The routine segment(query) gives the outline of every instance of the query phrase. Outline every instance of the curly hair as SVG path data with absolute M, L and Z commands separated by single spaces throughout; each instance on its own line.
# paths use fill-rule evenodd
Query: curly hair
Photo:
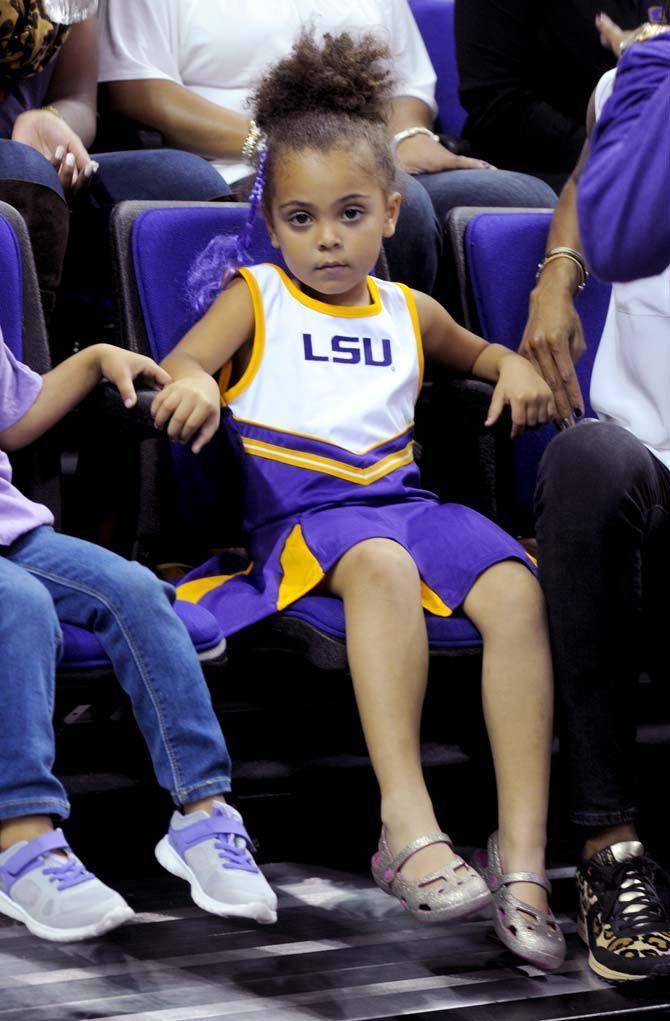
M 357 160 L 377 177 L 385 191 L 392 190 L 395 180 L 395 165 L 387 134 L 387 124 L 394 84 L 390 70 L 390 50 L 371 33 L 355 40 L 350 34 L 324 35 L 322 43 L 317 42 L 312 32 L 303 32 L 293 46 L 291 55 L 277 62 L 262 79 L 250 100 L 254 118 L 264 137 L 264 144 L 258 152 L 257 174 L 247 223 L 236 239 L 215 238 L 192 267 L 188 283 L 189 296 L 199 312 L 204 312 L 239 267 L 249 261 L 249 246 L 254 219 L 260 206 L 269 214 L 276 166 L 288 152 L 352 150 Z

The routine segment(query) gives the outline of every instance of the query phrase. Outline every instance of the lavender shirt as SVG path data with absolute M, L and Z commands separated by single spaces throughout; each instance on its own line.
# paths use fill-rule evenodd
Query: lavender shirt
M 42 378 L 26 366 L 16 360 L 4 343 L 0 332 L 0 432 L 8 428 L 21 419 L 35 402 L 42 386 Z M 0 546 L 8 546 L 22 535 L 40 525 L 53 525 L 53 517 L 48 509 L 27 499 L 11 484 L 11 466 L 6 454 L 0 449 Z
M 631 46 L 619 63 L 613 91 L 593 132 L 590 156 L 578 187 L 578 210 L 581 235 L 588 262 L 596 275 L 605 280 L 627 282 L 658 275 L 670 264 L 670 38 L 669 34 Z

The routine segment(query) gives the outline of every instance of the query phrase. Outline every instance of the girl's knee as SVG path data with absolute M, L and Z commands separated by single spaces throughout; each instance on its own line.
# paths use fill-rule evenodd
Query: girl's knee
M 512 624 L 523 622 L 527 624 L 533 620 L 543 619 L 545 615 L 545 604 L 543 592 L 537 579 L 527 567 L 515 560 L 507 560 L 495 564 L 478 577 L 465 602 L 466 613 L 476 618 L 480 624 L 493 624 L 498 621 L 506 627 Z
M 349 569 L 367 582 L 386 586 L 405 585 L 414 581 L 418 584 L 418 572 L 412 556 L 398 543 L 392 540 L 376 538 L 362 541 L 347 552 L 346 556 Z

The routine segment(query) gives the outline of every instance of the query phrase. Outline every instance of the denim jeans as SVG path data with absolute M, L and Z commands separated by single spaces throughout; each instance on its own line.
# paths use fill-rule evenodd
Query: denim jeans
M 443 229 L 447 213 L 456 206 L 526 207 L 554 207 L 558 199 L 550 187 L 539 179 L 517 172 L 484 170 L 454 170 L 440 173 L 420 175 L 413 177 L 401 171 L 398 177 L 399 188 L 404 196 L 395 236 L 384 242 L 391 278 L 430 294 L 433 290 L 443 252 Z
M 615 424 L 587 421 L 557 436 L 548 446 L 541 464 L 537 492 L 537 529 L 540 577 L 547 599 L 557 691 L 562 755 L 570 774 L 573 797 L 573 822 L 593 828 L 603 828 L 630 821 L 635 815 L 636 784 L 644 781 L 634 765 L 636 729 L 636 691 L 640 670 L 654 666 L 649 655 L 657 650 L 664 675 L 668 672 L 663 640 L 667 630 L 667 573 L 670 562 L 670 472 L 636 437 Z
M 70 813 L 65 791 L 52 772 L 55 753 L 53 723 L 55 673 L 61 639 L 60 620 L 87 628 L 96 634 L 112 662 L 118 680 L 130 698 L 134 714 L 150 753 L 157 778 L 178 805 L 230 790 L 230 760 L 197 657 L 184 626 L 171 608 L 175 591 L 142 566 L 82 540 L 55 533 L 51 527 L 40 526 L 18 539 L 0 555 L 0 705 L 0 819 L 37 814 L 65 817 Z
M 100 167 L 91 184 L 77 199 L 70 214 L 57 173 L 45 157 L 32 148 L 9 139 L 0 139 L 0 198 L 17 208 L 26 221 L 34 253 L 44 308 L 48 321 L 54 308 L 70 236 L 67 277 L 69 290 L 76 295 L 85 294 L 91 306 L 104 302 L 111 307 L 111 296 L 108 233 L 110 212 L 115 204 L 127 199 L 146 200 L 207 200 L 228 196 L 229 188 L 214 168 L 205 160 L 189 153 L 168 149 L 95 154 Z M 81 317 L 85 309 L 77 307 L 77 316 Z M 70 333 L 72 329 L 72 317 L 68 315 Z

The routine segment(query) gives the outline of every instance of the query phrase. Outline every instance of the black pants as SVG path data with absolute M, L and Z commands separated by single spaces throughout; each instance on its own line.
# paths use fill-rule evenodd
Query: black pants
M 636 726 L 636 686 L 641 669 L 648 667 L 653 644 L 668 631 L 668 569 L 670 565 L 670 472 L 637 438 L 616 425 L 588 421 L 559 435 L 547 448 L 539 472 L 537 499 L 540 576 L 547 598 L 559 711 L 561 745 L 571 776 L 574 804 L 573 820 L 580 825 L 598 828 L 630 821 L 635 814 L 636 776 L 634 765 Z

